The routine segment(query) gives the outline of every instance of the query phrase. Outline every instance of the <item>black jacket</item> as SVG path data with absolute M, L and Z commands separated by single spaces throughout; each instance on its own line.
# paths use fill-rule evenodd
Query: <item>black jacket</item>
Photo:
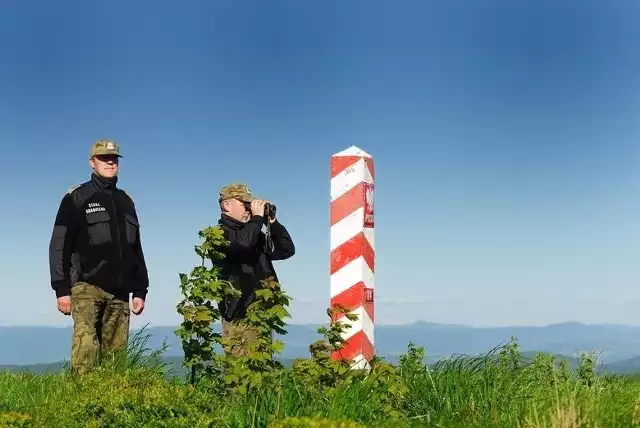
M 223 318 L 227 320 L 243 318 L 246 314 L 247 307 L 251 304 L 255 297 L 254 291 L 260 287 L 260 281 L 271 276 L 277 281 L 277 276 L 272 263 L 273 260 L 284 260 L 293 256 L 295 252 L 295 246 L 286 228 L 277 220 L 270 225 L 270 241 L 262 231 L 263 216 L 254 216 L 246 223 L 242 223 L 224 214 L 218 222 L 229 244 L 223 251 L 226 257 L 222 260 L 222 269 L 221 278 L 230 281 L 236 289 L 241 290 L 242 294 L 239 299 L 230 299 L 221 303 L 220 308 Z
M 148 286 L 148 275 L 140 239 L 139 223 L 133 201 L 125 192 L 114 185 L 117 180 L 109 181 L 92 173 L 91 180 L 69 190 L 62 200 L 58 210 L 50 242 L 49 254 L 51 285 L 57 297 L 69 295 L 72 285 L 78 281 L 83 281 L 99 287 L 115 295 L 124 297 L 131 293 L 136 297 L 146 298 Z

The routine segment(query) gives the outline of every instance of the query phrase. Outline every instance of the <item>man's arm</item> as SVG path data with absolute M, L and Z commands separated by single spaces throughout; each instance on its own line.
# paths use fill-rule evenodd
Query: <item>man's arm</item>
M 245 225 L 243 229 L 235 231 L 229 234 L 225 233 L 225 237 L 229 240 L 229 242 L 225 249 L 226 257 L 230 259 L 241 260 L 251 253 L 255 253 L 256 250 L 261 241 L 262 233 L 263 217 L 255 214 Z
M 54 226 L 49 245 L 49 262 L 50 268 L 51 286 L 57 297 L 69 296 L 71 293 L 71 281 L 70 277 L 71 259 L 71 255 L 77 231 L 76 210 L 72 194 L 68 193 L 63 198 L 61 202 L 55 219 Z
M 270 224 L 271 238 L 273 245 L 273 249 L 267 253 L 271 260 L 284 260 L 292 257 L 295 253 L 295 246 L 290 235 L 284 225 L 282 225 L 277 219 L 272 223 Z
M 148 292 L 149 282 L 148 273 L 144 253 L 142 248 L 140 226 L 138 228 L 136 240 L 134 247 L 134 252 L 136 253 L 138 262 L 136 267 L 135 282 L 133 285 L 133 290 L 132 297 L 135 298 L 137 297 L 145 300 Z M 140 225 L 134 205 L 133 212 L 133 216 Z

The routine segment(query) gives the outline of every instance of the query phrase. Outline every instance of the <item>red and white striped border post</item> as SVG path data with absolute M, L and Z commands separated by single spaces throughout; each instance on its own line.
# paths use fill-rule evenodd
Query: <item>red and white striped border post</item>
M 373 159 L 369 154 L 354 146 L 331 156 L 330 254 L 330 275 L 331 307 L 338 302 L 359 317 L 356 321 L 342 320 L 352 325 L 344 335 L 345 342 L 341 350 L 332 354 L 332 358 L 343 360 L 354 360 L 353 369 L 369 369 L 369 361 L 374 357 L 374 259 L 374 168 Z M 333 322 L 339 321 L 342 317 L 336 317 Z

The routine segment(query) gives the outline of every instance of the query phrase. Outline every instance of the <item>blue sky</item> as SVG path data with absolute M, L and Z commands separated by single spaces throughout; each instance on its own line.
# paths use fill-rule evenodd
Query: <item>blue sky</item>
M 329 295 L 329 156 L 354 144 L 374 155 L 376 170 L 376 323 L 387 324 L 420 320 L 477 325 L 542 324 L 565 321 L 639 324 L 640 286 L 640 30 L 640 6 L 630 1 L 498 1 L 404 2 L 186 1 L 37 2 L 24 0 L 4 3 L 0 15 L 0 138 L 4 152 L 3 208 L 0 212 L 0 259 L 3 275 L 0 324 L 70 325 L 71 319 L 58 314 L 48 275 L 48 244 L 58 203 L 67 188 L 89 178 L 88 149 L 97 137 L 119 141 L 124 155 L 120 183 L 137 201 L 151 283 L 147 309 L 133 324 L 177 324 L 178 272 L 188 272 L 198 260 L 193 251 L 199 229 L 218 221 L 217 190 L 229 181 L 246 181 L 255 192 L 275 202 L 298 247 L 295 258 L 276 264 L 282 283 L 293 299 L 293 323 L 324 322 Z

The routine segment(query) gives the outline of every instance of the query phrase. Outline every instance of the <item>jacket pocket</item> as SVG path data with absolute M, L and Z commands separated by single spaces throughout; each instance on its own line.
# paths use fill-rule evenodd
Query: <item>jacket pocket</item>
M 87 228 L 89 244 L 93 246 L 106 244 L 112 242 L 112 234 L 110 222 L 111 219 L 109 213 L 105 211 L 101 211 L 85 214 L 85 216 L 87 223 Z
M 132 245 L 136 242 L 138 234 L 139 227 L 139 223 L 134 216 L 129 214 L 125 214 L 126 224 L 126 232 L 127 242 Z

